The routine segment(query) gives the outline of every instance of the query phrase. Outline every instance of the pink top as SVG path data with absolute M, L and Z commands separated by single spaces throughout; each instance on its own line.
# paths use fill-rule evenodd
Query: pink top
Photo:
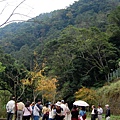
M 23 116 L 27 116 L 31 115 L 32 111 L 32 108 L 30 107 L 24 107 L 24 112 Z

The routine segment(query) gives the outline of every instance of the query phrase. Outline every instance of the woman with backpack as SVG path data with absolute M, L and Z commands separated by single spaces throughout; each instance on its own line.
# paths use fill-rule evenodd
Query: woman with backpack
M 29 102 L 26 102 L 25 105 L 23 112 L 23 120 L 30 120 L 31 115 L 32 113 L 32 109 Z
M 86 107 L 82 106 L 81 105 L 79 113 L 80 117 L 80 119 L 85 120 L 86 118 L 86 113 L 85 108 Z

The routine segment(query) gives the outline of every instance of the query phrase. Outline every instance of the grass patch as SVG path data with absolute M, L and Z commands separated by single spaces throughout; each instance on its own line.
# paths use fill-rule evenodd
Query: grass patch
M 111 120 L 120 120 L 120 116 L 111 115 Z
M 120 115 L 111 115 L 111 118 L 109 119 L 114 120 L 120 120 Z M 87 112 L 87 120 L 90 120 L 91 116 L 91 113 L 89 112 Z M 102 117 L 102 119 L 105 119 L 105 114 L 103 114 Z

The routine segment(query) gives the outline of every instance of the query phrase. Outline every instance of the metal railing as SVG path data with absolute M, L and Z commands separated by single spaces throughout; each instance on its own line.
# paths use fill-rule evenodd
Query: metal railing
M 118 68 L 114 71 L 113 71 L 108 74 L 108 82 L 112 81 L 112 80 L 120 78 L 120 67 Z

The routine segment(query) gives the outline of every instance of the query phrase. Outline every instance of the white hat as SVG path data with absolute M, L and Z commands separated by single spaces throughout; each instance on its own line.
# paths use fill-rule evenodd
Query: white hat
M 55 105 L 57 106 L 61 106 L 61 102 L 58 101 Z
M 107 104 L 104 106 L 109 107 L 109 105 Z

